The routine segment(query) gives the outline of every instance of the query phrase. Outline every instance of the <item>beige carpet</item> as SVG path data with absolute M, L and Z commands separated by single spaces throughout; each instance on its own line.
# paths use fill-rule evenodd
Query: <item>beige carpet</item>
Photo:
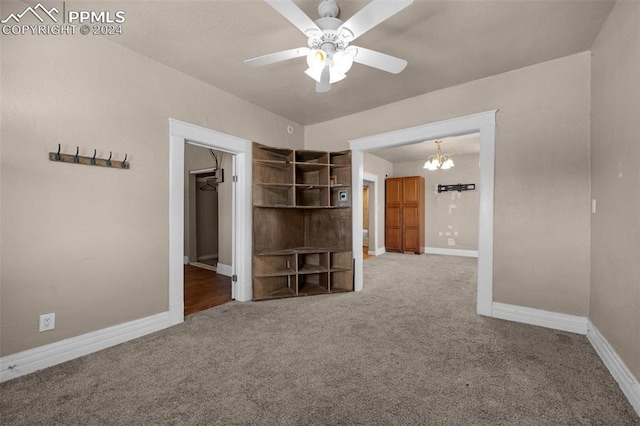
M 191 316 L 182 325 L 0 385 L 1 424 L 6 425 L 149 425 L 153 424 L 256 425 L 639 425 L 640 421 L 584 336 L 476 316 L 475 311 L 476 259 L 428 255 L 423 256 L 387 254 L 365 262 L 365 292 L 250 303 L 233 302 Z

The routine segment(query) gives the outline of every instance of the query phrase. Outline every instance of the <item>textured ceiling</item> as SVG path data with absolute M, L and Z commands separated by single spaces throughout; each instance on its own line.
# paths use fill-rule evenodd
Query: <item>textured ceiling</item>
M 278 51 L 306 46 L 306 37 L 269 5 L 260 0 L 184 1 L 117 1 L 104 3 L 106 9 L 120 8 L 126 11 L 125 34 L 110 40 L 300 124 L 307 125 L 340 117 L 439 89 L 588 50 L 612 7 L 612 1 L 566 0 L 500 0 L 440 1 L 420 0 L 358 38 L 355 44 L 406 59 L 409 65 L 402 73 L 394 75 L 355 63 L 346 79 L 333 85 L 330 93 L 316 94 L 314 81 L 304 74 L 306 63 L 304 57 L 255 69 L 244 65 L 243 60 Z M 338 0 L 341 10 L 340 18 L 346 20 L 369 2 L 360 0 Z M 318 0 L 295 0 L 296 4 L 309 16 L 316 20 Z

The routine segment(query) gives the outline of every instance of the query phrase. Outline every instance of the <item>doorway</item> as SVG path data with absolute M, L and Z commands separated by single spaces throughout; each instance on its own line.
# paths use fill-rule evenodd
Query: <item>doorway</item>
M 225 182 L 225 169 L 228 176 L 233 162 L 233 156 L 223 151 L 206 148 L 187 143 L 185 149 L 185 170 L 189 172 L 185 177 L 186 181 L 185 194 L 185 253 L 186 261 L 191 265 L 215 271 L 220 262 L 223 275 L 229 268 L 231 253 L 231 247 L 230 228 L 228 224 L 231 213 L 232 189 L 227 178 Z M 222 252 L 222 261 L 219 260 Z
M 362 239 L 363 259 L 365 260 L 371 256 L 368 254 L 369 248 L 369 213 L 370 209 L 369 204 L 370 201 L 369 196 L 369 188 L 365 180 L 363 190 L 363 216 Z
M 185 256 L 184 279 L 184 316 L 231 301 L 231 249 L 231 213 L 233 182 L 225 181 L 225 169 L 232 177 L 233 156 L 221 150 L 196 145 L 189 142 L 185 144 L 185 187 L 184 206 L 185 210 L 184 249 Z
M 231 288 L 231 297 L 238 301 L 247 301 L 252 299 L 251 276 L 251 231 L 252 227 L 251 206 L 251 141 L 174 119 L 169 119 L 170 130 L 169 149 L 169 299 L 169 311 L 172 325 L 184 322 L 184 235 L 185 205 L 184 201 L 185 185 L 185 150 L 187 143 L 223 151 L 234 156 L 232 172 L 228 178 L 232 183 L 231 224 L 231 261 L 228 272 L 232 277 Z M 217 270 L 220 272 L 220 263 Z
M 497 110 L 485 112 L 429 124 L 371 136 L 349 141 L 352 152 L 353 187 L 363 187 L 364 175 L 364 153 L 383 149 L 415 144 L 425 140 L 432 140 L 474 133 L 480 133 L 480 203 L 478 247 L 478 278 L 476 311 L 480 315 L 493 316 L 493 220 L 494 186 L 495 122 Z M 360 251 L 355 251 L 354 288 L 357 292 L 363 290 L 363 257 Z M 362 194 L 358 191 L 354 191 L 354 199 L 353 230 L 362 229 Z M 360 243 L 360 238 L 354 234 L 353 244 L 357 247 Z

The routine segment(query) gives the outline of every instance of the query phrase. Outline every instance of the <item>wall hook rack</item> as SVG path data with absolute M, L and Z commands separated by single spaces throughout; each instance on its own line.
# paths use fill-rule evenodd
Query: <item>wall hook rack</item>
M 130 163 L 126 161 L 128 156 L 126 153 L 123 161 L 111 161 L 112 157 L 112 152 L 110 151 L 109 159 L 96 158 L 97 150 L 95 149 L 92 157 L 84 156 L 79 155 L 79 148 L 77 145 L 75 154 L 65 154 L 60 152 L 61 148 L 61 144 L 58 144 L 57 152 L 49 152 L 49 160 L 52 161 L 68 163 L 89 165 L 125 169 L 130 169 Z
M 452 191 L 457 191 L 459 192 L 471 190 L 475 190 L 475 184 L 465 184 L 457 183 L 459 184 L 447 185 L 438 185 L 438 193 Z

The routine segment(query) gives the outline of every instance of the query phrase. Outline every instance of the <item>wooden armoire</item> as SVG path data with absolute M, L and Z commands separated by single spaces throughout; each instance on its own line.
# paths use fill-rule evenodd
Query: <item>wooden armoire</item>
M 424 200 L 425 196 L 425 185 L 424 178 L 420 176 L 386 178 L 385 207 L 385 248 L 387 252 L 412 252 L 416 254 L 424 254 L 425 216 Z

